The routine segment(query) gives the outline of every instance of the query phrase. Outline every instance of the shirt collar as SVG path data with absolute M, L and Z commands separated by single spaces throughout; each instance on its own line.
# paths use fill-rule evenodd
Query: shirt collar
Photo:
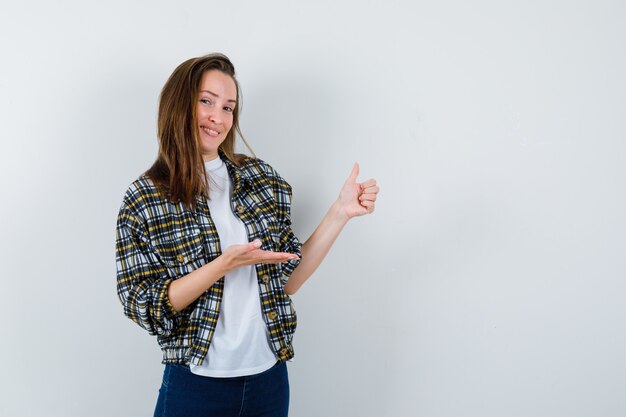
M 239 188 L 240 184 L 249 184 L 251 181 L 250 174 L 245 170 L 235 165 L 224 153 L 221 148 L 218 148 L 218 154 L 225 164 L 230 177 L 233 182 L 234 188 L 235 189 Z

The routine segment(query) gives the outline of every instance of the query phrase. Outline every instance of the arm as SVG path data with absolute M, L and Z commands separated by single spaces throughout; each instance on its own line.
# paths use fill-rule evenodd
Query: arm
M 124 308 L 124 314 L 146 330 L 152 335 L 169 335 L 175 326 L 176 318 L 176 313 L 167 297 L 167 287 L 171 281 L 168 277 L 163 267 L 154 263 L 146 243 L 148 234 L 144 225 L 130 208 L 130 204 L 125 202 L 119 212 L 117 221 L 116 242 L 117 294 Z
M 290 295 L 294 294 L 314 272 L 324 259 L 343 228 L 351 218 L 374 212 L 376 198 L 379 191 L 374 178 L 361 183 L 355 182 L 359 172 L 359 165 L 355 164 L 349 177 L 345 182 L 338 198 L 332 205 L 312 235 L 302 246 L 302 259 L 287 281 L 284 288 L 286 293 Z
M 258 239 L 250 243 L 230 246 L 219 257 L 188 274 L 170 283 L 168 290 L 168 297 L 175 310 L 180 311 L 189 305 L 223 276 L 235 269 L 242 266 L 261 264 L 282 263 L 300 258 L 295 254 L 260 250 L 261 243 Z
M 169 278 L 161 264 L 155 262 L 146 243 L 147 233 L 145 225 L 133 212 L 125 203 L 119 212 L 116 235 L 117 293 L 124 308 L 124 314 L 153 335 L 169 335 L 175 327 L 178 313 L 188 306 L 219 279 L 231 270 L 244 265 L 251 265 L 259 263 L 276 263 L 297 260 L 298 256 L 293 254 L 270 252 L 259 249 L 260 245 L 259 241 L 229 247 L 217 258 L 200 268 L 176 280 Z

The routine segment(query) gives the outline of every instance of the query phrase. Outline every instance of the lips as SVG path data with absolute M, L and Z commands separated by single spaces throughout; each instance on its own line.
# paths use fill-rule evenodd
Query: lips
M 220 133 L 220 132 L 209 128 L 205 126 L 200 126 L 203 131 L 208 135 L 211 137 L 217 137 Z

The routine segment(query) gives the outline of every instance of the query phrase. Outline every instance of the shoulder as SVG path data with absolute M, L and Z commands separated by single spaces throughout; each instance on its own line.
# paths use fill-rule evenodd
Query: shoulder
M 151 179 L 144 174 L 132 182 L 127 189 L 123 197 L 122 208 L 135 213 L 140 213 L 152 206 L 163 203 L 164 199 Z
M 245 176 L 252 177 L 261 175 L 263 176 L 274 177 L 277 173 L 272 166 L 263 160 L 259 158 L 249 157 L 245 157 L 240 168 L 240 169 Z
M 269 196 L 275 201 L 280 204 L 289 204 L 292 196 L 292 186 L 278 173 L 276 169 L 264 160 L 257 158 L 248 158 L 241 167 L 241 171 L 249 183 L 261 194 Z
M 261 180 L 269 181 L 272 185 L 279 184 L 288 186 L 287 182 L 283 178 L 274 167 L 262 159 L 250 157 L 246 157 L 243 162 L 240 168 L 240 171 L 245 178 L 253 182 Z

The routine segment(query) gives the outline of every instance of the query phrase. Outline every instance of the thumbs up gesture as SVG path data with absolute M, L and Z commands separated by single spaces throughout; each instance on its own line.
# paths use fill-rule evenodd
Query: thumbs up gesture
M 379 189 L 375 179 L 369 179 L 361 183 L 356 182 L 359 172 L 359 166 L 356 162 L 348 178 L 345 182 L 339 194 L 338 202 L 348 218 L 372 213 L 375 208 L 375 203 Z

